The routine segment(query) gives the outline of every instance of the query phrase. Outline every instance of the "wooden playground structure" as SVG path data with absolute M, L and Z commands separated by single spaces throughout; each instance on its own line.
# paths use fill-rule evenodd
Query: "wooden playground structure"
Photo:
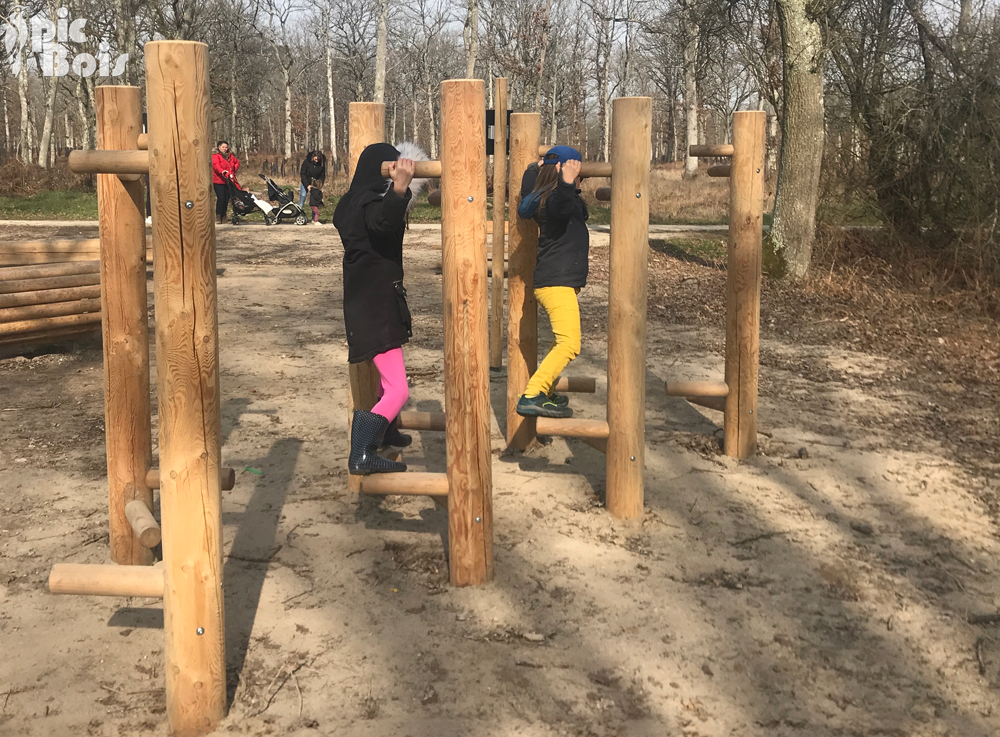
M 159 40 L 145 46 L 149 134 L 141 134 L 141 91 L 135 87 L 98 87 L 96 93 L 99 151 L 73 151 L 69 166 L 78 173 L 97 173 L 101 260 L 62 265 L 58 274 L 18 272 L 25 289 L 0 288 L 0 310 L 41 303 L 10 295 L 69 290 L 94 306 L 85 320 L 100 323 L 103 334 L 111 565 L 56 564 L 48 580 L 52 593 L 163 598 L 167 713 L 173 735 L 201 735 L 213 730 L 226 711 L 225 624 L 222 588 L 221 490 L 234 488 L 235 472 L 221 467 L 219 366 L 214 199 L 211 188 L 208 56 L 204 43 Z M 483 584 L 493 577 L 492 477 L 490 435 L 489 369 L 500 353 L 503 269 L 492 270 L 493 304 L 487 301 L 485 99 L 483 80 L 448 80 L 441 85 L 441 161 L 418 162 L 416 176 L 441 179 L 445 413 L 402 412 L 400 428 L 446 432 L 446 471 L 349 477 L 349 488 L 362 494 L 427 494 L 448 507 L 450 582 L 456 586 Z M 607 419 L 522 419 L 513 408 L 537 361 L 537 310 L 531 283 L 537 247 L 537 227 L 516 217 L 519 185 L 525 169 L 541 152 L 539 114 L 513 114 L 511 124 L 507 443 L 525 449 L 537 433 L 581 438 L 607 454 L 607 507 L 616 518 L 640 517 L 643 505 L 646 285 L 648 238 L 651 98 L 615 99 L 611 163 L 583 162 L 583 177 L 611 177 L 611 187 L 599 194 L 612 202 L 610 261 Z M 718 408 L 725 398 L 727 452 L 752 453 L 743 433 L 753 433 L 759 312 L 763 113 L 737 113 L 733 147 L 698 147 L 697 155 L 733 156 L 729 288 L 725 395 L 715 384 L 669 383 L 666 390 Z M 150 181 L 160 459 L 154 467 L 152 455 L 146 237 L 143 176 Z M 350 173 L 365 146 L 385 140 L 385 108 L 379 103 L 353 103 L 350 108 Z M 377 399 L 377 373 L 371 363 L 350 366 L 351 407 L 370 409 Z M 504 262 L 504 187 L 499 185 L 492 240 L 493 264 Z M 596 380 L 563 377 L 556 390 L 595 392 Z M 503 159 L 505 126 L 497 125 L 498 160 Z M 505 110 L 506 79 L 497 88 L 498 109 Z M 154 489 L 159 489 L 160 526 L 154 516 Z M 162 544 L 161 562 L 154 564 L 154 548 Z M 497 161 L 497 177 L 504 177 L 505 162 Z

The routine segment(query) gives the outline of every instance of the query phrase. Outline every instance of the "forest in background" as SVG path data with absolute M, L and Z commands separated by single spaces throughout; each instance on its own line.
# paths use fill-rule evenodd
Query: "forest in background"
M 590 159 L 606 159 L 610 137 L 611 99 L 642 94 L 654 99 L 653 158 L 698 177 L 697 161 L 684 156 L 688 144 L 726 142 L 733 111 L 763 108 L 768 114 L 768 180 L 774 195 L 773 223 L 767 240 L 770 273 L 803 279 L 813 259 L 817 223 L 881 225 L 875 236 L 841 238 L 836 245 L 841 255 L 857 248 L 888 263 L 918 261 L 956 288 L 980 291 L 994 309 L 1000 252 L 1000 10 L 994 0 L 473 0 L 450 3 L 434 0 L 76 0 L 67 3 L 1 4 L 7 56 L 0 65 L 4 194 L 16 194 L 17 183 L 33 179 L 25 167 L 53 170 L 67 148 L 94 147 L 93 91 L 96 84 L 143 84 L 142 45 L 154 37 L 204 40 L 210 47 L 214 134 L 231 142 L 238 154 L 264 154 L 292 159 L 314 148 L 326 151 L 334 171 L 345 167 L 347 105 L 358 100 L 383 101 L 391 138 L 416 140 L 437 158 L 439 82 L 465 76 L 486 79 L 489 105 L 496 76 L 509 79 L 511 110 L 540 112 L 544 141 L 574 144 Z M 85 18 L 86 43 L 69 42 L 70 54 L 129 58 L 121 76 L 45 75 L 46 47 L 16 44 L 16 19 L 45 15 L 58 23 L 62 7 L 69 20 Z M 67 177 L 48 174 L 52 186 L 68 186 Z

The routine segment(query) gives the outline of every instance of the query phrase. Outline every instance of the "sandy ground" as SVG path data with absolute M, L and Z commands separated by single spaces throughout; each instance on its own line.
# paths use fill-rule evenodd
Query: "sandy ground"
M 218 233 L 224 463 L 239 469 L 235 490 L 223 493 L 228 662 L 231 709 L 219 733 L 436 737 L 514 735 L 658 736 L 872 735 L 976 737 L 1000 733 L 1000 644 L 995 627 L 967 624 L 967 613 L 997 611 L 1000 561 L 996 521 L 985 500 L 996 477 L 955 459 L 947 446 L 916 434 L 904 444 L 891 429 L 891 417 L 923 407 L 935 397 L 910 387 L 888 402 L 874 378 L 906 370 L 900 358 L 764 332 L 760 406 L 761 456 L 740 465 L 718 454 L 719 415 L 663 395 L 663 378 L 721 378 L 723 329 L 668 323 L 651 297 L 647 383 L 646 515 L 634 524 L 615 521 L 603 510 L 604 456 L 579 442 L 554 439 L 523 456 L 503 454 L 504 373 L 492 376 L 496 580 L 488 586 L 457 590 L 447 586 L 446 515 L 425 498 L 358 499 L 346 491 L 346 356 L 341 309 L 340 245 L 332 228 L 225 226 Z M 0 727 L 1 735 L 165 735 L 161 613 L 158 601 L 52 596 L 44 584 L 53 562 L 107 562 L 101 350 L 90 344 L 75 352 L 0 361 Z M 409 238 L 407 278 L 417 335 L 406 351 L 412 379 L 411 409 L 442 409 L 441 283 L 434 231 L 417 230 Z M 578 417 L 604 417 L 607 235 L 595 233 L 593 282 L 582 294 L 585 346 L 571 374 L 599 376 L 597 395 L 572 397 Z M 414 470 L 444 470 L 443 436 L 417 432 L 405 458 Z M 52 233 L 89 235 L 93 229 L 68 225 Z

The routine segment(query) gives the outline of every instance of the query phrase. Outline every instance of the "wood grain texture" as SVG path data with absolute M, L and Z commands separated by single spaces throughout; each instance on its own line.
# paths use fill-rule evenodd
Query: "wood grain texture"
M 51 570 L 48 582 L 50 593 L 61 594 L 158 598 L 164 595 L 164 575 L 162 569 L 145 566 L 128 566 L 84 564 L 55 564 Z
M 36 290 L 9 294 L 0 294 L 0 309 L 36 305 L 53 304 L 61 302 L 70 302 L 87 299 L 100 299 L 101 289 L 99 284 L 95 283 L 94 285 L 59 289 Z
M 95 311 L 90 313 L 32 319 L 6 323 L 0 323 L 0 339 L 12 336 L 25 336 L 29 334 L 51 333 L 69 328 L 78 328 L 86 326 L 96 326 L 101 324 L 101 311 Z
M 652 106 L 651 97 L 614 99 L 611 157 L 613 166 L 609 268 L 608 394 L 607 417 L 610 431 L 607 447 L 607 508 L 613 516 L 624 519 L 638 518 L 643 514 L 646 346 L 646 313 Z
M 509 181 L 510 202 L 509 206 L 510 230 L 508 251 L 507 310 L 507 445 L 514 449 L 525 450 L 536 440 L 535 419 L 522 417 L 516 413 L 517 401 L 537 367 L 537 304 L 533 288 L 533 275 L 537 259 L 538 227 L 533 220 L 522 220 L 517 213 L 520 196 L 521 181 L 528 165 L 538 160 L 541 119 L 539 113 L 514 113 L 511 117 L 510 131 L 511 147 Z
M 385 142 L 385 107 L 383 103 L 355 102 L 349 104 L 349 179 L 353 177 L 359 155 L 368 145 Z M 348 434 L 349 438 L 354 409 L 370 410 L 378 400 L 379 374 L 372 360 L 356 364 L 350 364 L 348 369 L 350 391 L 348 421 Z M 348 490 L 356 493 L 361 492 L 361 477 L 348 474 Z
M 4 280 L 4 269 L 0 269 L 0 295 L 5 295 L 29 292 L 39 292 L 44 290 L 72 288 L 86 286 L 99 286 L 100 280 L 99 268 L 91 272 L 61 276 L 55 276 L 39 278 L 15 279 Z
M 232 490 L 235 485 L 235 469 L 228 467 L 222 467 L 220 470 L 220 485 L 222 490 Z M 145 479 L 146 485 L 151 489 L 160 489 L 160 472 L 158 467 L 153 467 L 146 472 Z
M 86 261 L 60 263 L 32 266 L 21 266 L 0 268 L 0 289 L 5 284 L 14 281 L 38 279 L 45 279 L 55 277 L 100 273 L 100 258 Z
M 210 99 L 207 46 L 193 41 L 156 41 L 145 45 L 151 194 L 153 211 L 154 278 L 159 419 L 159 465 L 164 564 L 164 612 L 167 713 L 172 733 L 184 737 L 210 733 L 224 716 L 226 705 L 220 502 L 220 413 L 214 198 L 211 183 Z
M 567 437 L 592 438 L 608 438 L 610 433 L 608 422 L 601 420 L 570 418 L 551 418 L 539 417 L 536 421 L 537 432 L 541 435 L 549 435 Z
M 725 382 L 711 381 L 664 381 L 665 391 L 668 396 L 680 396 L 687 397 L 691 396 L 714 397 L 726 397 L 729 393 L 729 387 Z
M 433 412 L 401 411 L 398 418 L 400 429 L 404 429 L 422 431 L 446 431 L 446 416 L 444 412 Z
M 142 545 L 147 548 L 153 548 L 161 542 L 161 531 L 159 526 L 146 504 L 141 499 L 134 499 L 126 505 L 125 511 L 126 517 L 136 536 Z
M 97 181 L 101 266 L 103 352 L 106 446 L 109 492 L 109 527 L 111 560 L 121 565 L 150 565 L 153 561 L 152 546 L 144 545 L 128 520 L 125 507 L 135 499 L 149 509 L 154 505 L 152 491 L 145 485 L 145 474 L 152 460 L 150 373 L 147 307 L 145 189 L 142 181 L 125 182 L 115 175 L 98 174 Z M 139 87 L 101 86 L 95 89 L 98 147 L 107 150 L 134 150 L 142 125 L 142 105 Z
M 446 449 L 449 484 L 449 566 L 452 586 L 478 585 L 493 579 L 492 483 L 490 432 L 488 318 L 485 244 L 486 212 L 485 97 L 483 80 L 448 80 L 441 84 L 443 293 L 444 300 Z
M 449 481 L 446 473 L 411 472 L 375 474 L 362 477 L 361 490 L 364 494 L 383 495 L 402 494 L 411 495 L 446 496 L 449 492 Z
M 507 79 L 500 77 L 495 80 L 495 108 L 493 187 L 492 262 L 501 263 L 505 261 L 506 225 L 507 145 Z M 494 269 L 491 274 L 489 338 L 490 352 L 490 367 L 501 368 L 503 360 L 503 319 L 504 273 L 502 269 Z
M 147 152 L 137 150 L 121 151 L 108 151 L 94 150 L 88 151 L 76 150 L 70 152 L 68 159 L 69 168 L 72 172 L 82 174 L 96 174 L 103 173 L 107 174 L 138 175 L 148 173 L 150 168 L 150 158 Z
M 441 161 L 414 161 L 415 169 L 414 176 L 417 178 L 439 178 L 441 175 Z M 383 162 L 381 170 L 382 175 L 387 178 L 390 176 L 389 170 L 390 162 Z
M 759 111 L 743 111 L 733 114 L 733 155 L 731 169 L 726 314 L 726 346 L 725 379 L 730 391 L 725 404 L 724 447 L 726 455 L 740 459 L 748 458 L 756 452 L 761 268 L 762 228 L 766 113 Z
M 691 145 L 689 148 L 689 155 L 693 157 L 726 157 L 733 156 L 734 152 L 734 146 L 730 144 L 719 144 L 715 145 Z
M 99 297 L 86 299 L 45 304 L 38 304 L 0 309 L 0 323 L 6 323 L 48 317 L 89 313 L 101 311 L 101 300 Z

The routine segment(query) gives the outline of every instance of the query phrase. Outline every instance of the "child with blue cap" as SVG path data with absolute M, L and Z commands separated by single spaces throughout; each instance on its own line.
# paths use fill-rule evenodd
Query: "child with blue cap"
M 534 276 L 534 295 L 548 315 L 555 339 L 554 344 L 529 381 L 517 405 L 517 413 L 523 416 L 571 417 L 573 413 L 565 396 L 554 394 L 551 390 L 562 371 L 579 354 L 581 347 L 580 313 L 577 295 L 586 282 L 589 270 L 589 232 L 586 225 L 588 210 L 579 192 L 581 157 L 577 150 L 568 146 L 556 146 L 549 150 L 539 164 L 531 164 L 523 179 L 518 214 L 523 219 L 533 218 L 539 225 L 538 255 Z

